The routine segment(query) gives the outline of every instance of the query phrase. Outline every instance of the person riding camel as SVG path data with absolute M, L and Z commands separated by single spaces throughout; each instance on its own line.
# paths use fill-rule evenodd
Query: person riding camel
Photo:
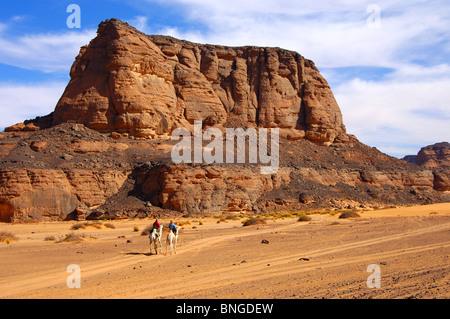
M 176 236 L 177 233 L 177 229 L 173 221 L 174 220 L 171 220 L 169 226 L 168 226 L 170 231 L 171 229 Z
M 153 224 L 152 232 L 154 228 L 155 229 L 156 229 L 157 236 L 159 237 L 160 235 L 160 225 L 157 218 Z

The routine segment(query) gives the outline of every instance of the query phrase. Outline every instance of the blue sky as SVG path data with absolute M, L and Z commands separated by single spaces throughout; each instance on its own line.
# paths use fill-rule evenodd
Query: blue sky
M 3 1 L 0 14 L 0 129 L 21 121 L 50 113 L 54 108 L 69 79 L 69 70 L 81 46 L 87 44 L 95 36 L 98 24 L 103 20 L 114 17 L 126 21 L 147 34 L 165 34 L 197 42 L 237 46 L 244 45 L 274 46 L 294 50 L 313 61 L 328 81 L 342 110 L 348 133 L 355 135 L 363 142 L 393 156 L 401 157 L 407 154 L 415 154 L 423 146 L 450 139 L 450 2 L 445 0 L 372 1 L 326 0 L 307 1 L 293 0 L 220 0 L 124 0 L 72 1 L 49 0 L 35 1 Z M 66 10 L 69 4 L 77 4 L 81 9 L 81 29 L 68 29 L 66 22 L 70 14 Z

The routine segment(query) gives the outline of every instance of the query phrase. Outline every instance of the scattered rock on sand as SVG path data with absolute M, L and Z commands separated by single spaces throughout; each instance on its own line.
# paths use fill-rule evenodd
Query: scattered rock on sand
M 46 149 L 48 144 L 47 142 L 41 141 L 33 141 L 32 143 L 31 141 L 30 147 L 33 151 L 38 152 L 40 152 Z
M 357 218 L 361 216 L 355 211 L 348 211 L 344 212 L 338 217 L 342 219 L 347 218 Z

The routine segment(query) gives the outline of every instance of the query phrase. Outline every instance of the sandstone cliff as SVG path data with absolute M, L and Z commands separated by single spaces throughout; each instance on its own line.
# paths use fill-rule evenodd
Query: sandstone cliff
M 122 218 L 184 214 L 216 214 L 240 212 L 255 213 L 290 210 L 336 209 L 396 205 L 423 204 L 450 200 L 450 196 L 442 191 L 449 190 L 450 183 L 447 175 L 398 160 L 360 143 L 352 136 L 347 143 L 320 146 L 305 139 L 293 141 L 286 139 L 280 139 L 280 168 L 276 174 L 264 175 L 260 173 L 258 164 L 173 164 L 169 155 L 176 141 L 136 138 L 132 136 L 101 133 L 87 128 L 83 125 L 66 123 L 51 128 L 35 131 L 0 133 L 0 221 L 10 222 L 42 220 L 117 218 Z
M 450 169 L 450 143 L 446 142 L 441 142 L 443 143 L 438 143 L 424 147 L 418 152 L 416 159 L 416 164 L 426 168 L 434 169 L 438 168 L 443 169 Z
M 68 122 L 82 123 L 90 128 L 104 132 L 114 131 L 144 137 L 168 137 L 175 127 L 191 127 L 195 120 L 202 120 L 206 125 L 233 126 L 279 127 L 282 136 L 292 139 L 305 138 L 320 144 L 347 139 L 340 110 L 327 83 L 311 61 L 294 52 L 276 48 L 244 47 L 228 47 L 198 44 L 162 36 L 148 36 L 116 18 L 100 23 L 97 37 L 81 50 L 70 72 L 71 80 L 56 107 L 53 118 L 53 125 Z
M 70 171 L 54 169 L 0 169 L 0 221 L 15 221 L 50 220 L 63 220 L 78 207 L 91 207 L 103 204 L 107 198 L 116 193 L 127 177 L 125 173 L 114 171 L 78 170 L 74 169 Z
M 450 143 L 446 142 L 441 142 L 421 148 L 417 155 L 409 155 L 402 158 L 406 161 L 410 163 L 416 164 L 422 167 L 432 170 L 435 177 L 434 180 L 434 188 L 441 191 L 450 191 Z

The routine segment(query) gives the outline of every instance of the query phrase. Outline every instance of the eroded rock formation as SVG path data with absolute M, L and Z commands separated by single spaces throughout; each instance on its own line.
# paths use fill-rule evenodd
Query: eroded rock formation
M 311 61 L 294 52 L 277 48 L 243 47 L 229 47 L 198 44 L 162 36 L 148 36 L 119 20 L 111 19 L 100 24 L 97 37 L 87 46 L 82 48 L 70 72 L 71 80 L 56 107 L 53 118 L 54 125 L 66 122 L 79 122 L 90 128 L 104 132 L 115 131 L 143 137 L 168 137 L 175 127 L 191 128 L 195 120 L 202 120 L 206 125 L 237 126 L 280 127 L 282 137 L 293 139 L 305 138 L 320 144 L 347 139 L 340 110 L 327 83 Z
M 446 142 L 441 142 L 443 143 L 438 143 L 424 147 L 418 152 L 416 159 L 416 164 L 426 168 L 435 169 L 450 169 L 450 143 Z
M 87 207 L 98 206 L 104 203 L 106 199 L 116 193 L 127 177 L 126 173 L 114 171 L 100 170 L 82 170 L 74 169 L 70 170 L 48 169 L 0 169 L 0 221 L 24 221 L 45 219 L 50 220 L 63 220 L 78 207 Z
M 275 210 L 336 209 L 393 205 L 425 204 L 450 200 L 450 185 L 448 171 L 430 170 L 441 158 L 429 152 L 428 166 L 420 167 L 389 156 L 361 143 L 353 136 L 346 134 L 340 110 L 327 83 L 311 61 L 294 52 L 277 48 L 231 47 L 198 44 L 161 36 L 147 36 L 119 20 L 111 19 L 100 24 L 97 37 L 81 49 L 70 71 L 71 79 L 53 113 L 11 126 L 0 134 L 0 222 L 40 220 L 119 218 L 183 214 L 215 214 L 239 212 L 269 212 Z M 171 132 L 178 127 L 193 129 L 194 120 L 202 120 L 204 127 L 280 128 L 279 168 L 275 174 L 260 174 L 260 164 L 173 164 L 171 151 L 176 142 L 169 139 Z
M 450 191 L 450 143 L 446 142 L 441 142 L 421 148 L 417 155 L 409 155 L 404 157 L 403 159 L 408 162 L 415 164 L 428 169 L 433 170 L 434 178 L 434 189 L 442 191 Z

